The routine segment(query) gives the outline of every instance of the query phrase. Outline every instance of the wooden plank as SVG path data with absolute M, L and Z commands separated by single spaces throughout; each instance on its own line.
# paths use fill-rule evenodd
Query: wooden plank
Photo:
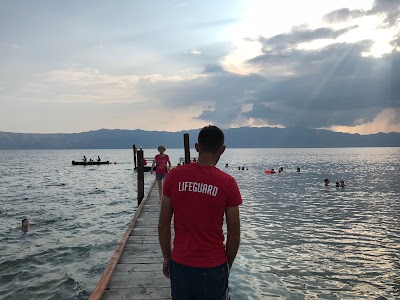
M 155 184 L 155 180 L 154 179 L 150 186 L 149 192 L 145 195 L 144 199 L 139 207 L 138 207 L 132 220 L 129 224 L 127 229 L 122 237 L 120 241 L 104 272 L 93 292 L 89 298 L 89 300 L 97 300 L 101 299 L 113 273 L 116 266 L 120 258 L 126 243 L 133 228 L 139 216 L 141 211 L 145 204 L 151 191 Z
M 157 262 L 161 266 L 163 261 L 162 256 L 161 258 L 159 254 L 155 255 L 154 254 L 152 255 L 137 255 L 134 257 L 133 257 L 130 255 L 122 255 L 119 262 L 121 264 L 131 263 L 132 264 L 157 264 Z
M 125 246 L 125 247 L 124 251 L 137 252 L 143 252 L 156 250 L 161 255 L 160 245 L 155 243 L 149 243 L 145 244 L 141 243 L 127 242 Z
M 162 287 L 154 288 L 156 287 L 146 287 L 141 287 L 131 288 L 119 289 L 121 288 L 107 290 L 104 295 L 103 300 L 144 300 L 153 299 L 151 300 L 160 299 L 171 299 L 170 292 L 170 288 Z
M 140 244 L 147 244 L 154 243 L 159 244 L 158 236 L 156 235 L 137 235 L 135 236 L 129 236 L 127 243 Z
M 162 272 L 162 264 L 163 263 L 160 262 L 156 263 L 141 264 L 137 263 L 121 263 L 117 264 L 115 271 L 114 270 L 115 274 L 125 275 L 131 274 L 135 272 Z
M 153 186 L 147 197 L 146 202 L 131 231 L 112 276 L 102 299 L 112 300 L 125 299 L 171 299 L 170 292 L 170 281 L 162 274 L 162 265 L 163 259 L 158 239 L 158 225 L 160 205 L 158 202 L 158 186 Z M 173 224 L 172 227 L 171 233 L 173 234 Z
M 135 273 L 133 277 L 128 276 L 124 275 L 120 275 L 114 274 L 111 279 L 109 283 L 109 288 L 112 289 L 119 287 L 125 288 L 130 287 L 139 287 L 143 286 L 148 287 L 170 287 L 170 283 L 169 279 L 165 277 L 161 271 L 159 272 Z
M 158 194 L 158 187 L 153 184 L 142 203 L 140 211 L 134 217 L 135 221 L 124 242 L 123 250 L 119 255 L 117 264 L 114 266 L 112 274 L 108 280 L 106 289 L 103 292 L 101 299 L 112 300 L 133 299 L 137 300 L 144 299 L 171 299 L 170 292 L 170 281 L 162 274 L 162 265 L 163 259 L 158 239 L 158 225 L 160 205 Z M 171 233 L 174 234 L 173 225 L 171 227 Z

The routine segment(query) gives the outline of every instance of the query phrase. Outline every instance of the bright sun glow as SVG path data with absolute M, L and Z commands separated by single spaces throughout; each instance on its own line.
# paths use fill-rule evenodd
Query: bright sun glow
M 226 34 L 235 41 L 236 48 L 230 53 L 222 59 L 221 63 L 227 71 L 240 74 L 258 73 L 255 68 L 246 63 L 247 60 L 260 55 L 261 51 L 261 44 L 255 40 L 260 37 L 269 38 L 275 35 L 283 33 L 289 33 L 292 29 L 292 24 L 304 25 L 311 29 L 326 27 L 328 26 L 334 29 L 340 29 L 351 26 L 356 26 L 355 28 L 335 39 L 316 40 L 309 43 L 298 44 L 299 49 L 318 49 L 333 43 L 348 42 L 352 43 L 363 40 L 372 40 L 374 43 L 370 50 L 362 54 L 364 56 L 370 56 L 379 57 L 386 53 L 391 52 L 393 48 L 390 44 L 390 42 L 398 31 L 398 27 L 389 29 L 381 28 L 382 21 L 382 17 L 376 16 L 367 16 L 356 18 L 345 23 L 329 24 L 324 23 L 322 15 L 341 8 L 346 7 L 352 10 L 360 10 L 367 11 L 372 8 L 373 1 L 361 0 L 346 1 L 342 0 L 328 2 L 317 0 L 294 1 L 284 0 L 278 2 L 274 1 L 250 0 L 244 13 L 243 21 L 232 27 Z
M 353 30 L 352 30 L 339 38 L 337 42 L 351 42 L 365 40 L 372 40 L 374 44 L 369 52 L 363 53 L 364 56 L 370 56 L 379 57 L 386 53 L 392 52 L 393 47 L 389 44 L 395 35 L 395 28 L 386 29 L 379 26 L 382 24 L 382 18 L 377 16 L 369 16 L 358 19 L 353 23 L 359 27 Z

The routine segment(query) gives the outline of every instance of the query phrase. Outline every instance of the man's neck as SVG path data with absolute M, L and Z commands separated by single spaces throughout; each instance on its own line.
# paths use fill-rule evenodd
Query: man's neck
M 199 157 L 197 163 L 197 164 L 207 166 L 215 166 L 219 159 L 219 156 L 213 153 L 208 153 L 208 152 L 206 153 L 199 153 Z

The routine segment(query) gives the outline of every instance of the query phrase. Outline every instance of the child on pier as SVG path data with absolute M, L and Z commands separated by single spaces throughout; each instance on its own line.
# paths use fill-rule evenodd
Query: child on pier
M 156 179 L 158 184 L 160 201 L 161 201 L 162 197 L 162 193 L 163 183 L 167 174 L 171 167 L 171 163 L 168 155 L 164 153 L 166 149 L 167 148 L 163 145 L 158 146 L 158 150 L 160 154 L 157 154 L 154 159 L 151 168 L 151 175 L 153 172 L 153 168 L 155 164 L 156 166 Z

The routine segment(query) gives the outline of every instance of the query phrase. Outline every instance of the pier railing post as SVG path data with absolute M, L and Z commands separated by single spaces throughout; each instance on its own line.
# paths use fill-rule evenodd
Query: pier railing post
M 189 164 L 190 162 L 190 150 L 189 135 L 190 134 L 186 133 L 184 135 L 184 143 L 185 159 L 185 164 Z
M 134 169 L 138 168 L 137 167 L 137 149 L 135 144 L 133 144 L 133 148 L 134 162 Z
M 138 184 L 137 188 L 138 202 L 138 206 L 139 206 L 144 197 L 144 156 L 142 148 L 137 151 L 138 166 L 137 169 L 137 184 Z

